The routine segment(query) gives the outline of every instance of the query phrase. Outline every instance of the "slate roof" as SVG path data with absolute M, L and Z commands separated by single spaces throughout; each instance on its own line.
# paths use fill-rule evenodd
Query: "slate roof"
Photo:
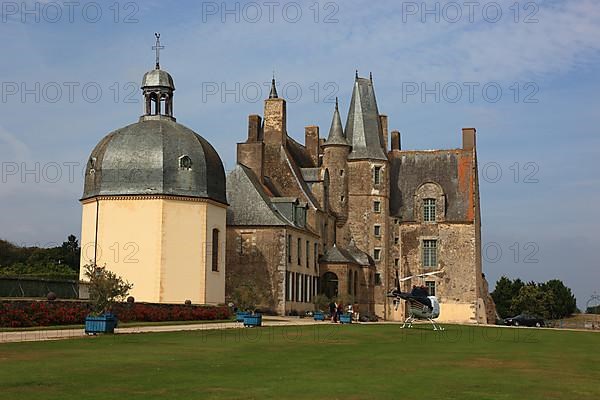
M 423 183 L 434 182 L 441 186 L 446 199 L 446 220 L 460 222 L 472 220 L 474 211 L 473 206 L 475 198 L 475 183 L 476 179 L 473 152 L 469 150 L 456 149 L 452 150 L 390 152 L 390 215 L 399 218 L 403 221 L 411 221 L 415 220 L 414 211 L 414 194 Z
M 355 246 L 353 240 L 348 247 L 348 249 L 343 249 L 335 244 L 330 248 L 326 252 L 320 259 L 319 262 L 326 263 L 350 263 L 365 266 L 370 266 L 375 264 L 370 257 Z
M 370 79 L 356 77 L 350 107 L 345 128 L 345 136 L 352 149 L 347 159 L 366 159 L 387 160 L 380 134 L 381 129 L 378 110 L 372 82 Z
M 241 164 L 236 164 L 236 166 L 227 176 L 227 194 L 230 206 L 227 211 L 227 225 L 238 226 L 288 226 L 307 231 L 314 234 L 308 227 L 296 225 L 282 214 L 275 206 L 272 202 L 277 201 L 293 202 L 298 200 L 294 198 L 275 197 L 271 198 L 268 193 L 268 188 L 264 186 L 250 169 Z
M 357 260 L 350 254 L 346 250 L 341 248 L 334 244 L 333 246 L 328 249 L 324 255 L 320 258 L 319 262 L 324 263 L 347 263 L 358 264 Z
M 324 146 L 331 145 L 336 145 L 349 146 L 348 142 L 344 134 L 339 111 L 337 99 L 331 125 L 330 127 L 329 134 Z
M 227 203 L 225 185 L 225 173 L 220 157 L 210 143 L 188 128 L 176 122 L 171 117 L 154 116 L 140 118 L 140 121 L 117 130 L 104 137 L 93 150 L 87 163 L 84 187 L 83 199 L 101 195 L 171 195 L 208 198 L 223 203 Z M 181 169 L 179 159 L 183 156 L 188 156 L 191 161 L 191 169 Z

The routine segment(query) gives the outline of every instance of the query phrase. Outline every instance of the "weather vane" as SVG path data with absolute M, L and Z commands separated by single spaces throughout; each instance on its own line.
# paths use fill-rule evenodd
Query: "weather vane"
M 160 57 L 160 50 L 164 49 L 165 47 L 160 45 L 160 33 L 155 33 L 156 41 L 156 45 L 151 48 L 156 51 L 156 69 L 160 69 L 160 65 L 159 61 Z

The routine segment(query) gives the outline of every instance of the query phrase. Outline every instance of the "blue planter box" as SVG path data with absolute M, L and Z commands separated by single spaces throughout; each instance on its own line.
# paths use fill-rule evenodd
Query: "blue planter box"
M 113 333 L 117 325 L 117 319 L 114 314 L 107 313 L 103 315 L 97 316 L 87 316 L 85 322 L 85 334 L 109 333 Z
M 314 320 L 317 321 L 324 321 L 325 319 L 325 317 L 323 313 L 321 312 L 315 312 L 313 315 Z
M 262 315 L 260 314 L 255 314 L 251 315 L 248 315 L 244 316 L 243 321 L 244 326 L 247 327 L 258 327 L 262 325 Z
M 237 313 L 236 311 L 236 322 L 242 322 L 244 321 L 244 317 L 252 315 L 252 313 L 250 312 L 242 312 L 238 311 Z
M 351 324 L 352 322 L 351 314 L 342 314 L 340 317 L 340 322 L 343 324 Z

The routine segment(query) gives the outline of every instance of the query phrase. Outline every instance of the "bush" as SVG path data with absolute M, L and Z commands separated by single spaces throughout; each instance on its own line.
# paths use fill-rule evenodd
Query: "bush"
M 18 300 L 16 301 L 0 301 L 0 327 L 10 327 L 14 328 L 23 327 L 68 325 L 83 324 L 91 309 L 91 305 L 87 302 L 69 301 L 38 301 Z M 223 320 L 231 318 L 231 310 L 224 306 L 194 306 L 179 304 L 122 303 L 115 303 L 112 310 L 119 320 L 123 322 L 149 322 L 172 321 Z

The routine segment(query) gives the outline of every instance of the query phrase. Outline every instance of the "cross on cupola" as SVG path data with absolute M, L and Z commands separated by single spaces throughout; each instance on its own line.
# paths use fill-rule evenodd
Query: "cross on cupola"
M 156 43 L 152 48 L 156 53 L 156 62 L 155 67 L 156 69 L 160 69 L 160 50 L 164 49 L 165 47 L 160 44 L 160 33 L 155 33 Z
M 173 116 L 173 93 L 175 90 L 174 82 L 171 76 L 167 71 L 160 69 L 160 50 L 166 48 L 160 44 L 160 34 L 155 32 L 156 44 L 152 48 L 156 53 L 156 61 L 155 68 L 145 74 L 142 80 L 142 88 L 144 99 L 144 112 L 143 119 L 159 119 L 162 117 L 166 117 L 170 119 L 175 120 Z

